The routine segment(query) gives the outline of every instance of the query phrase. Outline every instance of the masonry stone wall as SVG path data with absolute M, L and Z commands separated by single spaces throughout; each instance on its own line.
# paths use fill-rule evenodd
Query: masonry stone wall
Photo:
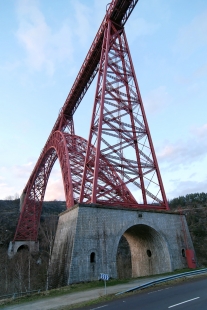
M 49 282 L 50 288 L 55 287 L 67 285 L 69 284 L 69 274 L 70 270 L 73 247 L 75 239 L 77 223 L 78 213 L 78 207 L 69 211 L 65 211 L 60 215 L 57 228 L 55 241 L 54 243 L 51 261 L 49 271 Z
M 113 208 L 94 205 L 89 205 L 79 204 L 69 211 L 67 211 L 60 215 L 53 252 L 51 268 L 51 278 L 56 279 L 56 285 L 63 285 L 85 281 L 97 280 L 101 273 L 107 273 L 110 277 L 115 278 L 123 274 L 122 270 L 127 263 L 129 268 L 128 273 L 133 277 L 162 273 L 171 271 L 187 267 L 186 258 L 182 256 L 182 249 L 186 249 L 183 227 L 185 227 L 188 248 L 194 249 L 184 215 L 182 222 L 180 215 L 163 212 L 158 212 L 128 209 Z M 123 243 L 123 237 L 125 240 L 125 246 Z
M 9 244 L 8 253 L 8 255 L 11 259 L 20 249 L 25 248 L 26 248 L 31 252 L 38 252 L 39 250 L 39 242 L 31 241 L 14 241 L 16 242 L 11 241 Z

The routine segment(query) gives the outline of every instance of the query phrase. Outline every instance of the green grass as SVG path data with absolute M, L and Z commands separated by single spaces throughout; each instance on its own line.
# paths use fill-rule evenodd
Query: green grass
M 51 298 L 73 293 L 80 292 L 93 289 L 104 288 L 104 280 L 100 280 L 91 282 L 75 284 L 55 289 L 21 297 L 14 299 L 9 299 L 2 301 L 0 299 L 0 308 L 4 307 L 6 303 L 7 304 L 11 305 L 23 303 L 28 302 L 33 302 L 39 300 L 43 298 Z M 145 277 L 138 277 L 140 278 L 126 279 L 111 279 L 107 281 L 107 287 L 128 283 L 134 281 L 138 279 L 147 278 Z M 95 300 L 85 302 L 81 305 L 87 306 L 88 305 L 94 304 L 98 302 L 107 301 L 115 298 L 114 295 L 109 295 L 103 296 Z M 187 272 L 193 269 L 182 269 L 176 270 L 172 272 L 161 274 L 158 276 L 168 276 Z M 64 310 L 77 308 L 78 304 L 75 305 L 59 308 Z M 152 280 L 159 275 L 153 275 L 151 276 L 146 277 Z M 195 270 L 201 269 L 200 267 Z
M 56 297 L 72 293 L 81 292 L 92 289 L 104 288 L 104 283 L 103 279 L 98 281 L 88 282 L 84 283 L 74 284 L 67 286 L 42 292 L 15 298 L 16 299 L 9 299 L 2 301 L 0 299 L 0 307 L 1 309 L 3 305 L 8 304 L 12 304 L 10 305 L 28 302 L 32 302 L 43 298 L 47 298 Z M 115 279 L 111 279 L 107 281 L 107 287 L 127 283 L 132 279 L 125 279 L 121 280 Z

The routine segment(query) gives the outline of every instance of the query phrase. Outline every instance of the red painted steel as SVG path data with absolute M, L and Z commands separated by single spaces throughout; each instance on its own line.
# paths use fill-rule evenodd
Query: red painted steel
M 94 40 L 55 124 L 24 190 L 24 199 L 14 240 L 37 240 L 38 228 L 44 195 L 51 170 L 57 158 L 59 158 L 63 179 L 67 208 L 71 208 L 78 201 L 89 203 L 93 202 L 105 205 L 160 209 L 168 209 L 168 206 L 152 142 L 133 66 L 126 38 L 123 27 L 138 1 L 139 0 L 113 0 L 108 9 Z M 75 136 L 73 120 L 73 115 L 93 80 L 97 72 L 99 72 L 89 139 L 89 144 L 82 138 Z
M 194 269 L 198 266 L 196 266 L 195 254 L 193 250 L 191 249 L 186 249 L 185 251 L 188 267 L 189 268 Z
M 115 169 L 115 168 L 102 154 L 100 157 L 101 173 L 99 174 L 100 190 L 99 194 L 97 196 L 97 203 L 101 204 L 114 205 L 120 206 L 127 205 L 127 207 L 132 207 L 136 205 L 136 201 L 132 194 L 124 183 L 123 183 Z M 83 173 L 86 150 L 88 144 L 86 140 L 82 138 L 77 136 L 65 135 L 68 147 L 68 151 L 70 155 L 70 163 L 72 179 L 72 183 L 75 203 L 79 201 L 81 186 L 82 177 Z M 89 179 L 83 195 L 83 199 L 84 203 L 90 203 L 93 189 L 93 175 L 92 170 L 89 174 Z M 96 150 L 92 145 L 91 148 L 90 153 L 94 154 L 93 158 L 95 158 Z M 119 190 L 120 187 L 122 187 L 123 191 Z M 125 191 L 125 196 L 122 192 Z M 94 162 L 91 164 L 94 165 Z
M 88 89 L 96 75 L 98 71 L 100 59 L 102 45 L 104 32 L 107 25 L 108 18 L 112 20 L 118 24 L 124 26 L 130 15 L 137 4 L 138 0 L 113 0 L 110 4 L 108 8 L 105 16 L 94 39 L 78 74 L 72 87 L 60 112 L 42 152 L 44 151 L 48 142 L 55 131 L 59 130 L 63 132 L 66 131 L 68 126 L 70 127 L 70 125 L 73 115 L 80 103 Z M 42 153 L 41 154 L 23 192 L 26 192 L 36 173 L 39 168 L 41 161 Z
M 124 184 L 135 193 L 138 201 L 134 206 L 141 208 L 169 209 L 162 182 L 147 122 L 141 97 L 132 62 L 125 34 L 124 29 L 109 21 L 105 30 L 96 91 L 88 144 L 85 161 L 81 191 L 80 196 L 80 202 L 84 202 L 83 196 L 88 185 L 91 181 L 91 171 L 93 174 L 93 187 L 90 202 L 97 203 L 99 195 L 105 190 L 101 185 L 100 178 L 103 167 L 100 160 L 103 155 L 113 167 L 122 181 L 116 189 L 117 191 L 121 191 L 123 198 L 126 192 L 122 190 Z M 91 145 L 96 146 L 96 154 L 92 153 Z M 123 206 L 128 207 L 127 196 L 123 205 Z
M 59 159 L 65 192 L 66 204 L 68 209 L 75 205 L 79 200 L 80 191 L 85 158 L 85 153 L 87 146 L 87 140 L 75 135 L 72 135 L 58 131 L 56 131 L 48 142 L 45 151 L 42 155 L 41 163 L 39 169 L 26 193 L 15 236 L 14 241 L 20 240 L 37 241 L 39 223 L 42 207 L 42 203 L 44 199 L 45 191 L 52 168 L 57 158 Z M 122 182 L 115 170 L 103 156 L 100 159 L 101 166 L 103 167 L 102 172 L 99 177 L 103 189 L 97 197 L 98 203 L 106 203 L 109 201 L 108 205 L 115 203 L 119 205 L 127 204 L 128 208 L 136 205 L 136 201 L 131 193 L 126 186 Z M 90 181 L 84 195 L 84 202 L 89 203 L 92 192 L 92 184 L 93 176 L 91 172 Z M 118 189 L 121 183 L 122 187 L 126 194 L 124 196 Z M 94 155 L 96 152 L 95 148 L 91 146 L 91 151 Z
M 187 233 L 185 225 L 184 219 L 183 217 L 185 216 L 183 212 L 182 214 L 182 210 L 180 207 L 179 214 L 180 212 L 180 217 L 181 221 L 183 234 L 185 247 L 185 254 L 187 262 L 188 267 L 193 269 L 196 268 L 196 263 L 194 250 L 190 249 L 188 243 Z
M 39 166 L 35 173 L 33 173 L 33 178 L 28 185 L 26 190 L 21 213 L 19 219 L 15 235 L 14 240 L 36 240 L 37 236 L 41 212 L 42 208 L 42 204 L 49 176 L 53 166 L 58 156 L 60 163 L 61 169 L 65 193 L 67 207 L 74 205 L 73 193 L 70 166 L 66 140 L 64 135 L 61 131 L 56 131 L 51 137 L 43 151 L 39 160 Z
M 124 26 L 130 15 L 138 2 L 138 0 L 112 0 L 108 8 L 105 16 L 101 24 L 95 37 L 84 61 L 73 85 L 71 89 L 65 102 L 61 112 L 57 119 L 52 131 L 51 134 L 56 130 L 60 129 L 60 125 L 62 117 L 63 113 L 65 117 L 65 121 L 69 120 L 75 112 L 81 101 L 87 91 L 98 71 L 104 32 L 107 25 L 108 20 L 110 19 L 117 24 Z M 64 129 L 64 122 L 61 125 Z

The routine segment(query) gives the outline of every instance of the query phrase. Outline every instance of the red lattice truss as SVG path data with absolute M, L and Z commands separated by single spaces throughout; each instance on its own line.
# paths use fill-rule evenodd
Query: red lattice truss
M 24 203 L 14 240 L 37 240 L 38 229 L 44 196 L 51 170 L 57 158 L 58 158 L 60 163 L 64 187 L 67 207 L 69 208 L 79 201 L 80 191 L 82 179 L 87 141 L 79 136 L 69 134 L 56 131 L 51 137 L 46 146 L 42 154 L 41 161 L 38 171 L 28 188 L 24 198 Z M 112 165 L 102 156 L 101 160 L 101 164 L 104 168 L 99 176 L 104 190 L 98 197 L 101 201 L 109 201 L 113 202 L 115 196 L 120 205 L 127 203 L 129 207 L 137 203 L 136 201 L 126 186 L 122 182 Z M 92 194 L 90 185 L 84 196 L 85 203 L 89 203 Z M 96 151 L 94 147 L 91 147 L 91 151 L 95 156 Z M 119 189 L 121 187 L 125 192 L 124 197 Z M 91 181 L 93 177 L 91 172 Z
M 152 207 L 167 208 L 167 202 L 158 166 L 149 130 L 140 93 L 133 66 L 125 33 L 122 27 L 118 27 L 109 21 L 105 30 L 96 91 L 88 144 L 84 167 L 83 179 L 80 196 L 80 202 L 84 201 L 84 195 L 89 190 L 93 192 L 90 201 L 94 203 L 99 202 L 99 198 L 104 190 L 101 181 L 100 176 L 104 168 L 101 161 L 102 156 L 113 166 L 122 182 L 136 195 L 138 202 L 134 205 L 146 208 Z M 96 145 L 96 154 L 92 153 L 91 145 Z M 126 194 L 125 190 L 120 187 L 122 198 Z M 91 184 L 91 172 L 93 175 L 93 184 Z M 126 201 L 125 206 L 127 206 L 127 196 L 123 201 Z M 117 205 L 118 200 L 114 201 Z M 108 201 L 100 201 L 106 203 Z
M 37 240 L 39 223 L 45 192 L 50 174 L 55 161 L 59 159 L 64 187 L 67 209 L 71 207 L 78 202 L 89 203 L 128 208 L 169 209 L 156 158 L 133 65 L 126 37 L 123 26 L 134 8 L 138 0 L 113 0 L 102 23 L 73 86 L 26 186 L 23 192 L 23 202 L 14 240 Z M 75 135 L 72 116 L 98 71 L 98 77 L 94 105 L 88 141 Z

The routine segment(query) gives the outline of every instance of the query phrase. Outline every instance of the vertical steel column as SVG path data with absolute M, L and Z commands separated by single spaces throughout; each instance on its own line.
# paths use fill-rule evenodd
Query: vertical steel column
M 144 183 L 142 170 L 141 166 L 141 162 L 139 153 L 138 144 L 135 127 L 134 116 L 133 118 L 132 107 L 130 97 L 129 86 L 127 80 L 126 65 L 124 57 L 122 57 L 122 63 L 124 71 L 124 75 L 126 82 L 126 89 L 128 101 L 129 108 L 129 112 L 132 126 L 134 143 L 135 150 L 136 154 L 137 162 L 137 168 L 139 172 L 140 176 L 140 180 L 142 193 L 143 199 L 144 204 L 147 204 L 146 194 L 145 187 Z M 120 35 L 119 37 L 119 43 L 121 48 L 124 49 L 121 39 Z M 129 50 L 127 44 L 126 46 L 127 50 L 127 54 L 129 55 Z M 124 30 L 123 28 L 123 32 L 124 34 Z M 126 45 L 126 42 L 125 43 Z
M 89 165 L 89 161 L 91 158 L 92 146 L 91 144 L 94 132 L 94 125 L 96 114 L 98 94 L 100 87 L 100 82 L 101 80 L 104 60 L 106 53 L 105 54 L 107 43 L 108 33 L 110 32 L 110 28 L 108 23 L 104 33 L 104 37 L 102 46 L 102 50 L 101 55 L 99 67 L 98 77 L 95 95 L 94 104 L 92 115 L 90 130 L 89 134 L 88 143 L 85 160 L 81 188 L 79 201 L 83 203 L 85 187 Z M 97 160 L 95 165 L 99 165 Z M 97 185 L 97 177 L 96 179 L 96 187 Z M 96 169 L 96 173 L 98 173 L 97 168 Z M 95 202 L 96 198 L 92 201 Z M 99 148 L 100 146 L 100 140 L 99 142 Z M 92 196 L 94 197 L 93 193 Z M 94 178 L 93 181 L 94 183 Z
M 155 208 L 168 209 L 168 206 L 151 138 L 139 90 L 125 33 L 123 28 L 114 24 L 110 19 L 107 23 L 104 35 L 98 78 L 91 123 L 89 137 L 84 166 L 80 196 L 80 202 L 88 202 L 114 204 L 119 203 L 126 207 L 130 204 L 134 205 L 134 198 L 130 193 L 126 186 L 134 184 L 138 190 L 140 202 L 136 204 L 143 208 Z M 106 178 L 107 170 L 114 171 L 110 178 Z M 108 167 L 103 167 L 103 158 L 108 163 Z M 88 201 L 88 194 L 92 192 L 90 201 Z
M 147 120 L 143 104 L 141 95 L 136 77 L 136 76 L 132 60 L 128 44 L 126 36 L 125 31 L 123 31 L 124 38 L 128 52 L 130 62 L 133 74 L 136 87 L 140 102 L 140 105 L 144 121 L 147 133 L 151 151 L 156 170 L 159 183 L 161 192 L 162 194 L 164 205 L 165 205 L 167 210 L 169 210 L 169 207 L 163 184 L 159 168 L 155 152 L 151 136 Z
M 94 174 L 91 202 L 96 203 L 97 185 L 98 174 L 99 168 L 100 154 L 101 138 L 102 130 L 103 112 L 105 95 L 106 81 L 106 77 L 108 62 L 108 57 L 109 47 L 111 28 L 111 22 L 109 19 L 108 24 L 108 28 L 106 32 L 105 45 L 105 50 L 104 55 L 105 53 L 105 59 L 103 72 L 102 81 L 102 90 L 100 108 L 99 114 L 100 112 L 99 118 L 98 133 L 97 138 L 96 153 L 95 157 Z M 100 60 L 103 61 L 103 59 Z

